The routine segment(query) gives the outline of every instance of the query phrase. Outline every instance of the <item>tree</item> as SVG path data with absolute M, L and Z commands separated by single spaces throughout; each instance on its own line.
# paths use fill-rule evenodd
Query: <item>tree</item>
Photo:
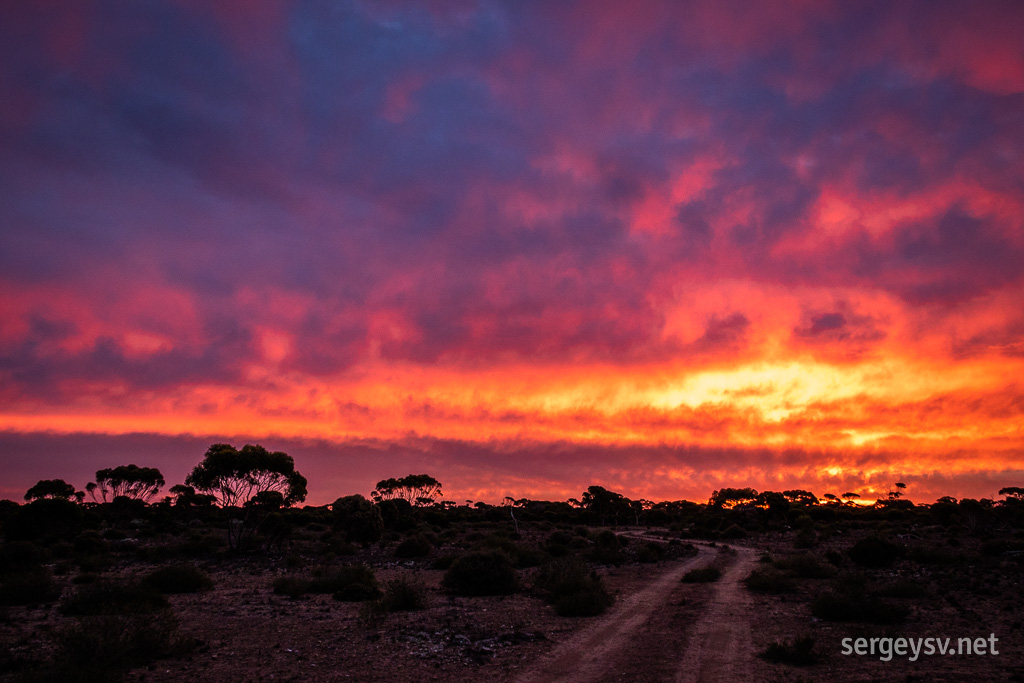
M 581 496 L 582 506 L 591 513 L 600 516 L 603 524 L 610 515 L 613 519 L 613 523 L 617 525 L 619 515 L 631 512 L 630 501 L 621 494 L 610 491 L 600 486 L 590 486 Z
M 356 494 L 339 498 L 330 506 L 334 519 L 335 528 L 344 531 L 349 542 L 370 543 L 378 541 L 383 536 L 384 524 L 379 507 L 375 505 L 361 495 Z
M 998 491 L 998 494 L 1006 497 L 1002 504 L 1019 504 L 1024 503 L 1024 488 L 1018 487 L 1004 487 Z
M 752 505 L 757 499 L 758 493 L 754 488 L 722 488 L 724 489 L 714 491 L 709 501 L 709 506 L 720 508 L 729 508 Z
M 214 495 L 222 507 L 232 509 L 236 517 L 230 520 L 228 526 L 228 545 L 235 550 L 248 544 L 269 514 L 280 508 L 303 501 L 307 494 L 307 480 L 295 469 L 293 458 L 282 452 L 271 452 L 260 445 L 245 445 L 239 450 L 228 444 L 214 444 L 207 451 L 202 462 L 198 464 L 186 478 L 185 484 L 197 490 Z
M 415 475 L 411 474 L 401 478 L 391 478 L 379 481 L 371 495 L 376 502 L 398 499 L 404 500 L 411 505 L 428 505 L 436 498 L 443 495 L 441 491 L 443 485 L 432 477 L 426 474 Z
M 96 471 L 96 481 L 87 484 L 86 489 L 95 502 L 109 502 L 119 497 L 123 497 L 146 502 L 158 493 L 165 482 L 161 473 L 157 468 L 139 467 L 133 464 L 129 464 Z
M 216 498 L 212 495 L 208 494 L 201 494 L 197 493 L 194 487 L 183 484 L 178 484 L 173 486 L 169 489 L 169 493 L 174 497 L 174 505 L 177 507 L 210 507 L 216 502 Z
M 59 499 L 70 500 L 74 499 L 79 502 L 84 498 L 84 492 L 75 490 L 74 486 L 65 482 L 61 479 L 53 479 L 51 480 L 41 480 L 27 491 L 24 497 L 25 501 L 31 501 L 43 499 Z
M 221 507 L 236 507 L 243 506 L 261 493 L 276 491 L 282 495 L 283 505 L 289 506 L 304 500 L 307 494 L 307 480 L 295 469 L 293 458 L 282 452 L 270 452 L 261 445 L 244 445 L 240 451 L 228 444 L 214 444 L 207 451 L 202 462 L 196 466 L 186 478 L 185 484 L 197 490 L 214 495 Z
M 516 533 L 519 534 L 519 523 L 514 513 L 515 507 L 523 508 L 530 502 L 528 498 L 516 499 L 510 496 L 506 496 L 503 501 L 503 505 L 508 507 L 514 524 Z
M 818 504 L 818 499 L 812 492 L 804 490 L 795 489 L 783 491 L 783 496 L 791 503 L 801 505 L 809 506 Z

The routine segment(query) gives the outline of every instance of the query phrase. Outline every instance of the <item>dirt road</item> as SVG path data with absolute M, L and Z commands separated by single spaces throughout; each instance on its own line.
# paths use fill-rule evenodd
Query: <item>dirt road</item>
M 688 646 L 680 661 L 675 680 L 679 683 L 711 683 L 742 680 L 752 680 L 753 657 L 749 617 L 752 600 L 740 582 L 749 574 L 754 564 L 754 552 L 747 548 L 737 547 L 736 561 L 728 567 L 720 580 L 714 584 L 715 594 L 692 628 Z
M 698 557 L 671 566 L 640 591 L 619 600 L 614 609 L 561 644 L 518 679 L 519 683 L 536 683 L 598 681 L 696 681 L 743 680 L 743 673 L 751 671 L 750 630 L 746 614 L 749 599 L 738 582 L 750 572 L 754 554 L 746 548 L 737 548 L 737 554 L 718 583 L 701 586 L 712 594 L 694 621 L 692 613 L 685 613 L 678 599 L 681 578 L 691 567 L 705 565 L 717 552 L 701 546 Z

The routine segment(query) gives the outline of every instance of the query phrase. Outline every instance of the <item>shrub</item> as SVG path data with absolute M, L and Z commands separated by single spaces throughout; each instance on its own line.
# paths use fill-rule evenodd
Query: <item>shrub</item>
M 374 611 L 381 612 L 410 611 L 420 610 L 426 608 L 426 592 L 423 586 L 403 577 L 398 579 L 386 582 L 383 594 L 373 605 Z
M 85 531 L 79 534 L 75 541 L 75 553 L 79 555 L 98 555 L 106 552 L 108 547 L 102 537 L 98 535 L 95 531 Z
M 510 560 L 504 553 L 497 551 L 475 551 L 462 556 L 455 560 L 445 574 L 442 584 L 446 590 L 457 595 L 475 596 L 490 595 L 505 595 L 515 593 L 519 588 L 518 578 Z
M 458 555 L 447 554 L 436 558 L 431 564 L 431 569 L 445 571 L 449 569 L 458 557 Z
M 425 557 L 429 555 L 433 549 L 433 546 L 427 538 L 421 535 L 415 535 L 405 539 L 396 547 L 395 552 L 396 557 L 405 558 L 414 558 Z
M 808 553 L 802 553 L 778 560 L 774 563 L 776 567 L 788 571 L 798 577 L 805 579 L 816 579 L 829 578 L 835 573 L 832 567 L 821 562 L 816 555 Z
M 813 528 L 807 527 L 799 530 L 794 539 L 794 547 L 802 549 L 813 548 L 818 542 L 818 536 Z
M 546 538 L 545 545 L 549 546 L 553 545 L 560 546 L 570 546 L 574 540 L 573 536 L 564 530 L 555 530 Z
M 154 570 L 143 579 L 143 583 L 156 589 L 165 594 L 173 594 L 192 593 L 209 590 L 213 585 L 209 576 L 201 570 L 191 565 L 183 564 L 174 564 Z
M 831 550 L 826 551 L 825 556 L 826 560 L 832 565 L 837 567 L 843 564 L 843 558 L 842 554 L 836 551 L 837 550 Z
M 754 569 L 744 582 L 748 589 L 755 592 L 775 594 L 786 593 L 791 592 L 795 590 L 795 584 L 791 578 L 773 568 L 762 568 Z
M 380 596 L 381 592 L 375 581 L 372 584 L 368 583 L 357 582 L 349 584 L 333 594 L 335 600 L 346 602 L 360 602 L 374 599 Z
M 740 539 L 745 538 L 748 534 L 744 529 L 736 524 L 732 524 L 722 531 L 719 538 L 726 539 Z
M 644 542 L 636 551 L 636 561 L 643 563 L 653 563 L 659 561 L 664 556 L 665 550 L 661 544 L 654 542 Z
M 603 530 L 594 539 L 594 546 L 591 551 L 590 556 L 592 560 L 601 564 L 612 565 L 619 565 L 626 559 L 622 551 L 622 544 L 620 538 L 610 530 Z
M 177 636 L 176 623 L 169 613 L 156 618 L 146 615 L 111 615 L 78 619 L 75 624 L 56 630 L 52 636 L 54 644 L 53 662 L 44 676 L 47 680 L 103 681 L 116 679 L 129 668 L 144 665 L 160 657 L 184 654 L 194 647 L 195 641 Z
M 577 560 L 568 559 L 550 563 L 542 568 L 535 579 L 534 586 L 545 594 L 547 601 L 552 604 L 557 614 L 561 616 L 595 616 L 602 613 L 613 604 L 614 599 L 607 591 L 600 577 L 588 570 L 585 564 Z
M 890 567 L 902 553 L 903 547 L 876 536 L 869 536 L 857 542 L 847 553 L 854 562 L 864 567 L 876 569 Z
M 926 586 L 916 582 L 908 580 L 896 580 L 880 585 L 874 590 L 874 594 L 882 597 L 912 599 L 925 597 L 929 594 Z
M 108 580 L 82 585 L 78 590 L 63 601 L 60 608 L 62 614 L 72 616 L 120 615 L 150 613 L 168 608 L 169 604 L 163 594 L 152 587 L 136 582 L 115 583 Z
M 295 576 L 283 576 L 275 579 L 272 585 L 273 594 L 281 595 L 285 595 L 293 599 L 295 599 L 309 592 L 310 581 L 306 578 Z
M 850 622 L 863 622 L 882 625 L 888 625 L 902 623 L 909 613 L 909 608 L 876 599 L 866 599 L 862 596 L 856 596 L 827 591 L 817 596 L 811 604 L 811 612 L 816 617 L 827 621 Z
M 705 583 L 718 581 L 721 577 L 722 573 L 720 569 L 714 565 L 690 570 L 682 577 L 682 582 L 689 583 Z
M 808 666 L 817 663 L 818 657 L 813 651 L 814 641 L 813 637 L 805 637 L 791 641 L 778 641 L 771 644 L 767 649 L 760 653 L 759 657 L 772 662 L 796 666 Z
M 290 576 L 280 577 L 273 582 L 273 590 L 275 594 L 286 595 L 294 599 L 306 594 L 333 594 L 335 599 L 345 601 L 358 601 L 375 598 L 380 594 L 379 585 L 372 569 L 362 564 L 352 564 L 329 570 L 321 570 L 319 574 L 312 577 Z
M 55 584 L 49 571 L 40 566 L 5 576 L 0 584 L 0 605 L 32 605 L 52 602 L 60 598 L 60 591 Z
M 958 559 L 957 555 L 942 548 L 931 546 L 916 546 L 910 550 L 909 557 L 911 560 L 919 564 L 935 564 L 944 565 L 956 563 Z

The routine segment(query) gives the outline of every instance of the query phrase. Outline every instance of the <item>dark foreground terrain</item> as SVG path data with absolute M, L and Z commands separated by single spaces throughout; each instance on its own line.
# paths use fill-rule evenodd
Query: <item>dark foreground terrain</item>
M 387 505 L 349 496 L 332 506 L 286 509 L 247 519 L 242 535 L 230 509 L 124 501 L 92 506 L 52 500 L 3 508 L 4 539 L 0 553 L 0 680 L 240 681 L 275 680 L 717 681 L 870 680 L 1023 680 L 1024 506 L 1014 501 L 945 501 L 928 506 L 900 503 L 870 507 L 791 500 L 765 505 L 661 504 L 614 517 L 563 503 L 517 502 L 517 507 Z M 970 638 L 972 650 L 984 640 L 984 655 L 958 652 L 959 638 Z M 857 638 L 874 654 L 856 655 Z M 954 655 L 937 653 L 949 637 Z M 930 654 L 923 638 L 939 639 Z

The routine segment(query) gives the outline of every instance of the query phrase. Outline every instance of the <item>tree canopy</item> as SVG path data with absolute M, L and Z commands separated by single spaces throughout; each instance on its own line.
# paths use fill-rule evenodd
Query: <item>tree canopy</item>
M 424 474 L 415 475 L 411 474 L 401 478 L 390 478 L 378 482 L 375 489 L 371 494 L 372 498 L 378 502 L 395 499 L 402 499 L 413 505 L 423 505 L 431 503 L 435 498 L 443 495 L 441 491 L 442 484 L 430 475 Z
M 159 492 L 165 481 L 159 469 L 147 467 L 140 467 L 134 464 L 130 464 L 96 471 L 96 481 L 87 484 L 86 489 L 95 501 L 109 502 L 118 497 L 125 497 L 146 502 Z
M 261 504 L 268 504 L 274 497 L 268 495 L 269 491 L 280 493 L 282 505 L 291 505 L 305 500 L 307 493 L 307 480 L 295 468 L 293 458 L 282 452 L 271 452 L 260 445 L 245 445 L 239 450 L 228 444 L 213 444 L 207 451 L 202 462 L 197 465 L 185 479 L 185 484 L 197 490 L 214 495 L 222 507 L 242 506 L 254 499 Z
M 41 480 L 27 491 L 24 497 L 25 501 L 30 501 L 42 499 L 53 499 L 57 498 L 66 500 L 75 499 L 80 500 L 84 496 L 84 492 L 76 491 L 73 485 L 67 483 L 61 479 L 53 479 L 49 480 Z

